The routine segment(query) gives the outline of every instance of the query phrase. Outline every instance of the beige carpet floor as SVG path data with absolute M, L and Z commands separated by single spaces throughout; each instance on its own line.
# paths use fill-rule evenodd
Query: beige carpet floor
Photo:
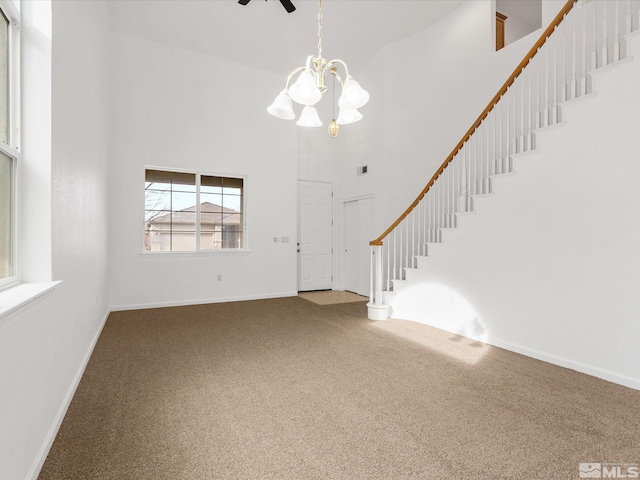
M 297 297 L 279 299 L 111 313 L 40 475 L 39 480 L 142 479 L 504 479 L 551 480 L 579 478 L 579 462 L 640 462 L 640 392 L 427 327 L 402 321 L 368 322 L 364 302 L 321 306 Z
M 298 296 L 304 299 L 320 305 L 326 305 L 356 302 L 367 302 L 368 298 L 351 292 L 332 290 L 326 290 L 324 291 L 299 292 Z

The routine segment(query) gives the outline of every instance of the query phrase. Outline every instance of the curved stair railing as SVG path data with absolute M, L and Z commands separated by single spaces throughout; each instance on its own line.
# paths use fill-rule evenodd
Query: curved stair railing
M 428 255 L 430 244 L 441 242 L 442 229 L 456 227 L 456 215 L 473 210 L 473 196 L 491 193 L 491 176 L 512 172 L 512 155 L 535 148 L 535 130 L 555 124 L 562 120 L 559 106 L 562 102 L 584 96 L 591 92 L 590 72 L 619 60 L 626 54 L 624 36 L 638 29 L 640 0 L 568 0 L 561 10 L 435 173 L 415 200 L 396 221 L 371 243 L 371 266 L 369 319 L 388 319 L 388 295 L 404 278 L 406 268 L 416 268 L 417 257 Z

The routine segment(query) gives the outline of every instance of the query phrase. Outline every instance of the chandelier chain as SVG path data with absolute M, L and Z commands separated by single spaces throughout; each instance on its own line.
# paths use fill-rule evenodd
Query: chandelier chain
M 322 0 L 319 0 L 318 5 L 318 57 L 322 59 Z

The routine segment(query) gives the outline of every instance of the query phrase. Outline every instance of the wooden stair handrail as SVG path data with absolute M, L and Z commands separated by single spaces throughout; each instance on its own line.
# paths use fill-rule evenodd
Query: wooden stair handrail
M 458 152 L 497 104 L 500 99 L 535 55 L 539 48 L 543 46 L 548 38 L 562 21 L 564 17 L 573 7 L 578 0 L 568 0 L 550 24 L 506 81 L 474 123 L 458 143 L 421 192 L 411 205 L 407 208 L 401 216 L 376 239 L 369 242 L 370 246 L 382 246 L 384 238 L 399 225 L 418 204 L 430 189 L 438 178 L 453 159 Z

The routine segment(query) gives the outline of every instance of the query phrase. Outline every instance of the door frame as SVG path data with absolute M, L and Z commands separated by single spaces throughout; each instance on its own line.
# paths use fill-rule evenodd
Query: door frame
M 345 253 L 346 241 L 346 233 L 345 224 L 346 220 L 345 207 L 346 203 L 355 201 L 372 199 L 375 200 L 375 193 L 369 193 L 355 196 L 342 198 L 340 201 L 340 206 L 339 239 L 337 243 L 340 249 L 337 261 L 338 265 L 334 271 L 337 275 L 338 279 L 339 290 L 346 291 L 346 257 Z M 374 225 L 375 223 L 375 216 L 376 214 L 374 210 Z M 370 241 L 374 239 L 374 238 L 367 240 Z
M 336 242 L 335 201 L 335 185 L 332 181 L 312 179 L 297 178 L 297 201 L 296 224 L 296 290 L 300 292 L 300 257 L 299 253 L 300 247 L 299 243 L 300 231 L 300 209 L 301 205 L 300 201 L 299 188 L 300 182 L 320 183 L 331 185 L 331 207 L 330 211 L 331 221 L 331 231 L 329 236 L 331 243 L 330 263 L 331 267 L 331 289 L 334 290 L 336 285 L 336 279 L 338 275 L 336 268 L 335 254 Z

